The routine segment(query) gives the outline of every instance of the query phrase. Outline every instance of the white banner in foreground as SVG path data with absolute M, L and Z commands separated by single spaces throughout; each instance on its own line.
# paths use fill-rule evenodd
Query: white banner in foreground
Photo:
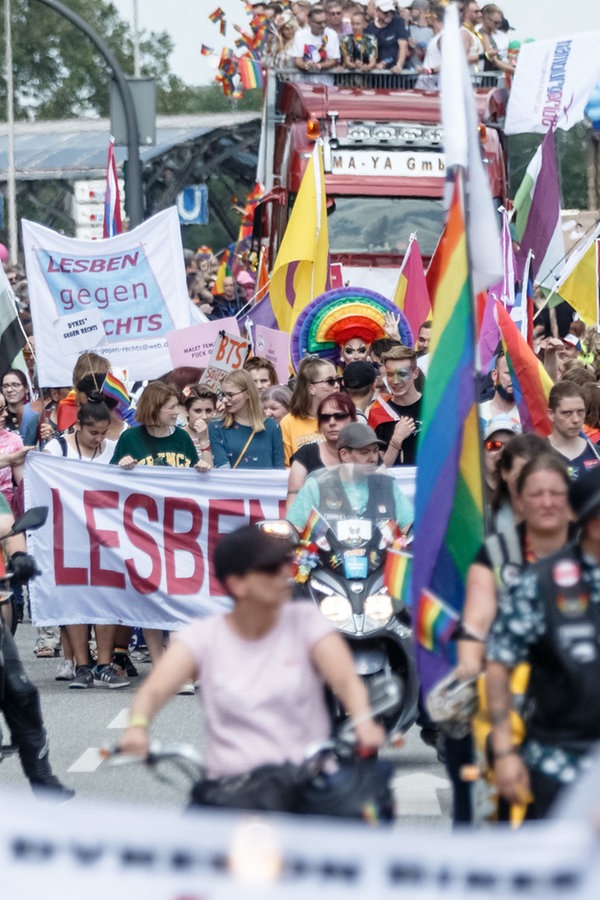
M 23 237 L 40 385 L 45 386 L 70 385 L 73 366 L 82 349 L 94 350 L 107 357 L 116 368 L 127 371 L 132 380 L 155 378 L 172 368 L 166 337 L 171 331 L 192 325 L 191 304 L 187 295 L 180 230 L 176 211 L 174 207 L 161 212 L 131 231 L 105 240 L 89 241 L 69 238 L 29 221 L 23 220 Z
M 215 470 L 203 475 L 192 470 L 139 466 L 131 472 L 116 467 L 31 453 L 26 461 L 25 507 L 47 505 L 50 511 L 46 525 L 29 536 L 28 547 L 43 574 L 29 585 L 34 624 L 116 623 L 172 630 L 195 617 L 223 610 L 229 603 L 213 573 L 211 562 L 215 546 L 221 535 L 248 523 L 284 515 L 288 473 L 284 470 Z M 414 469 L 397 470 L 403 491 L 412 499 L 414 488 Z
M 600 32 L 596 31 L 562 38 L 526 43 L 521 46 L 517 65 L 509 97 L 505 127 L 506 134 L 529 133 L 545 133 L 552 127 L 568 130 L 584 118 L 584 108 L 594 87 L 600 80 Z

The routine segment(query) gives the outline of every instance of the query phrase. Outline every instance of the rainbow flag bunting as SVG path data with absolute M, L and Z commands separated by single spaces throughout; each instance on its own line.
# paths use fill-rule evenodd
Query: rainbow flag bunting
M 398 601 L 411 599 L 407 596 L 407 587 L 409 583 L 412 567 L 412 555 L 404 551 L 394 548 L 390 548 L 387 552 L 384 573 L 384 582 L 390 595 L 393 599 Z
M 415 638 L 422 647 L 431 652 L 437 651 L 441 648 L 446 648 L 456 628 L 459 618 L 457 612 L 446 604 L 434 593 L 427 589 L 423 589 L 419 601 L 417 612 L 414 623 Z
M 201 55 L 204 56 L 209 56 L 214 53 L 214 48 L 208 47 L 207 45 L 203 44 L 202 43 L 200 50 Z
M 548 417 L 548 397 L 553 384 L 552 380 L 501 302 L 496 300 L 495 313 L 512 382 L 515 401 L 520 415 L 523 431 L 535 431 L 544 436 L 549 435 L 553 428 Z

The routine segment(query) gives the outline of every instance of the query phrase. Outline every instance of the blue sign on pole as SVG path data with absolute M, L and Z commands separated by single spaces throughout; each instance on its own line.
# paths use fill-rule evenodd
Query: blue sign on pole
M 186 186 L 179 194 L 176 200 L 179 217 L 180 224 L 199 224 L 203 225 L 208 224 L 209 220 L 208 205 L 208 188 L 206 184 Z

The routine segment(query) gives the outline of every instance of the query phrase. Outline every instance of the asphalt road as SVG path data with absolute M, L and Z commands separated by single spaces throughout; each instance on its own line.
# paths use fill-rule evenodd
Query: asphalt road
M 163 773 L 169 780 L 164 782 L 140 765 L 112 766 L 100 760 L 98 748 L 114 745 L 127 717 L 127 708 L 136 686 L 149 670 L 149 664 L 138 664 L 140 677 L 132 680 L 131 687 L 119 690 L 95 689 L 73 691 L 63 682 L 54 681 L 58 660 L 38 660 L 33 653 L 35 630 L 30 624 L 22 624 L 17 631 L 17 641 L 22 660 L 40 692 L 44 717 L 50 740 L 50 752 L 53 769 L 62 781 L 75 789 L 77 797 L 89 799 L 98 798 L 118 804 L 145 804 L 175 808 L 184 806 L 191 780 L 165 763 Z M 437 760 L 435 752 L 421 742 L 417 728 L 413 728 L 406 737 L 405 747 L 392 752 L 396 766 L 395 783 L 398 813 L 398 827 L 432 826 L 447 830 L 450 826 L 450 788 L 444 768 Z M 195 696 L 176 696 L 159 715 L 152 729 L 152 736 L 161 741 L 190 743 L 202 749 L 201 713 Z M 17 758 L 11 758 L 0 764 L 0 784 L 29 791 Z

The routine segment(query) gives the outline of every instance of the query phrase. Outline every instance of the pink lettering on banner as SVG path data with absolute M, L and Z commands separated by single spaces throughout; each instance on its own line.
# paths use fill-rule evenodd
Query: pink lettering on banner
M 57 489 L 51 488 L 52 506 L 53 538 L 53 556 L 56 585 L 88 585 L 88 569 L 81 567 L 66 567 L 64 557 L 64 513 L 60 493 Z
M 202 525 L 202 511 L 195 501 L 184 498 L 166 497 L 164 507 L 164 526 L 163 530 L 167 588 L 169 594 L 187 595 L 196 593 L 200 590 L 204 577 L 204 561 L 199 541 Z M 187 553 L 194 562 L 194 570 L 191 577 L 178 577 L 176 573 L 175 557 L 176 552 Z M 189 530 L 183 532 L 175 530 L 175 521 L 176 513 L 187 512 L 191 521 Z
M 125 564 L 133 589 L 142 594 L 154 593 L 160 586 L 162 568 L 160 550 L 157 543 L 148 532 L 135 523 L 135 516 L 139 509 L 145 513 L 149 523 L 155 523 L 159 521 L 158 506 L 155 499 L 140 493 L 132 493 L 125 499 L 123 514 L 124 529 L 128 539 L 134 547 L 146 556 L 150 562 L 151 566 L 149 573 L 143 577 L 138 568 L 138 560 L 134 558 L 126 558 Z
M 112 587 L 120 589 L 125 589 L 125 578 L 123 573 L 103 568 L 101 564 L 101 547 L 116 548 L 120 547 L 118 531 L 114 530 L 99 529 L 95 522 L 95 509 L 117 509 L 119 505 L 119 494 L 115 491 L 84 491 L 84 506 L 86 522 L 90 541 L 90 585 Z

